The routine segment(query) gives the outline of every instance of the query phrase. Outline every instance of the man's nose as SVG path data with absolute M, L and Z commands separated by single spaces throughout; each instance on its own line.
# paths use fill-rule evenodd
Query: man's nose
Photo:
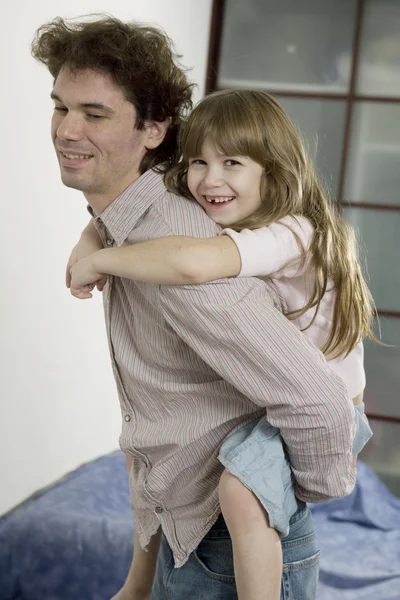
M 72 140 L 76 141 L 82 138 L 82 123 L 80 118 L 69 113 L 64 116 L 62 120 L 59 124 L 56 131 L 58 138 L 64 140 Z

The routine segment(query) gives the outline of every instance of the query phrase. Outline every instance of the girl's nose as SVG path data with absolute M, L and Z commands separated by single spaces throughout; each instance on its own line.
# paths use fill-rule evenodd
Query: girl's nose
M 204 185 L 211 188 L 212 187 L 218 187 L 222 185 L 224 183 L 220 169 L 214 168 L 208 168 L 203 180 Z

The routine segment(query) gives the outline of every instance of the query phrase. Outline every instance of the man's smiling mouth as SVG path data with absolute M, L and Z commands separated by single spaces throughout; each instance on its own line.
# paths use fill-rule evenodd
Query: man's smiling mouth
M 66 153 L 62 151 L 60 151 L 60 153 L 63 157 L 68 159 L 71 160 L 80 160 L 89 159 L 93 157 L 90 155 L 76 154 L 70 153 Z

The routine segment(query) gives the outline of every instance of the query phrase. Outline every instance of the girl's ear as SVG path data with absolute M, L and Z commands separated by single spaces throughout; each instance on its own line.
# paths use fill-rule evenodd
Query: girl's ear
M 146 140 L 145 147 L 149 150 L 153 149 L 157 147 L 162 143 L 164 139 L 168 129 L 171 123 L 172 118 L 168 117 L 167 119 L 161 122 L 157 121 L 149 121 L 145 122 L 145 130 L 147 134 Z

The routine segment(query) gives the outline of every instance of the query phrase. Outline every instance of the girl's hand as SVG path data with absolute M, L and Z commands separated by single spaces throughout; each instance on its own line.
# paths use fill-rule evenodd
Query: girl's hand
M 98 251 L 103 247 L 101 243 L 100 238 L 92 236 L 86 235 L 87 236 L 82 235 L 81 239 L 79 241 L 75 246 L 72 251 L 68 260 L 66 271 L 66 285 L 69 289 L 71 286 L 71 268 L 80 260 Z
M 70 268 L 70 274 L 69 287 L 72 295 L 77 298 L 82 299 L 92 298 L 92 292 L 95 286 L 96 286 L 98 290 L 102 291 L 106 282 L 107 278 L 104 274 L 97 272 L 94 265 L 94 254 L 91 254 L 74 263 Z

